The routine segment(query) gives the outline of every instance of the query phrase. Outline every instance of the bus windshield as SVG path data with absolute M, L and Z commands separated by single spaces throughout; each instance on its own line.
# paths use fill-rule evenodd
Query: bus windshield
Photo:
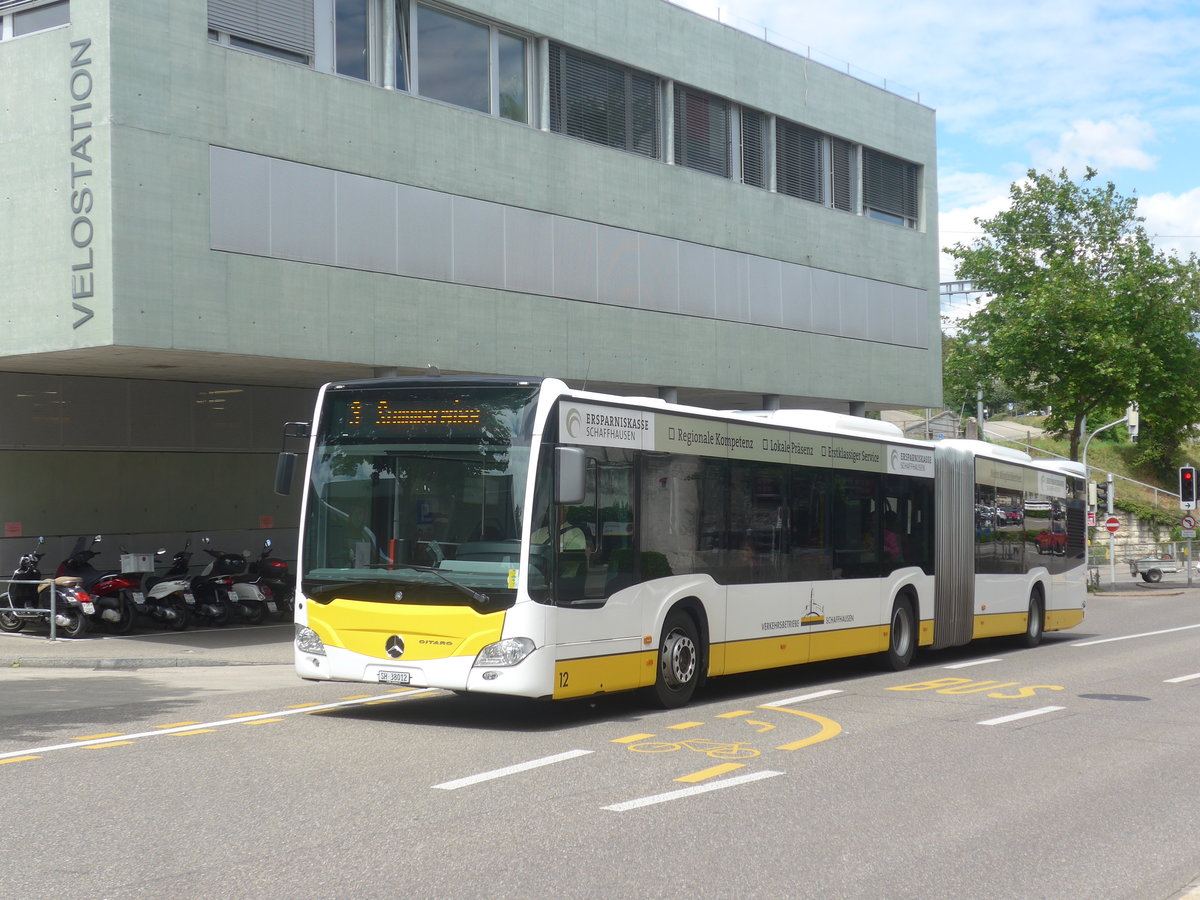
M 514 598 L 537 387 L 527 385 L 475 386 L 396 386 L 329 389 L 322 410 L 313 460 L 304 532 L 303 579 L 305 591 L 316 600 L 354 584 L 356 597 L 406 603 L 466 604 L 508 601 Z

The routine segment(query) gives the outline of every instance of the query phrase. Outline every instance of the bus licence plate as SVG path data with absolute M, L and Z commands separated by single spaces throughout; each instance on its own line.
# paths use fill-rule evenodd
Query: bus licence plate
M 378 672 L 378 681 L 381 683 L 386 683 L 404 685 L 410 684 L 411 678 L 411 673 L 404 671 L 392 671 L 384 670 Z

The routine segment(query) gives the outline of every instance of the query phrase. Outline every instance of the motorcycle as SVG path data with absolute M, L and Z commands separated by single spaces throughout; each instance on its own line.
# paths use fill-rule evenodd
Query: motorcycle
M 268 608 L 271 613 L 281 612 L 290 620 L 294 613 L 294 604 L 295 584 L 290 574 L 288 563 L 285 560 L 269 556 L 274 543 L 269 538 L 264 541 L 263 548 L 258 559 L 250 562 L 247 573 L 258 577 L 258 582 L 264 590 L 270 602 Z
M 190 610 L 195 604 L 195 598 L 191 591 L 191 578 L 189 574 L 190 552 L 190 539 L 181 551 L 174 554 L 171 566 L 161 576 L 151 572 L 145 573 L 144 578 L 135 574 L 136 582 L 127 591 L 127 599 L 139 615 L 178 631 L 186 629 L 191 618 Z M 155 551 L 154 557 L 165 555 L 165 547 Z
M 244 596 L 240 596 L 234 585 L 240 580 L 234 576 L 245 575 L 246 561 L 243 555 L 222 551 L 205 546 L 203 551 L 213 558 L 202 572 L 192 580 L 192 589 L 197 601 L 196 613 L 216 625 L 224 625 L 234 618 L 256 625 L 263 621 L 266 611 L 264 600 L 260 593 L 245 591 Z M 202 541 L 207 545 L 210 540 L 206 537 Z
M 51 591 L 55 601 L 53 609 L 54 624 L 66 637 L 77 638 L 88 633 L 96 608 L 91 596 L 83 589 L 79 578 L 63 576 L 50 579 L 42 576 L 39 566 L 44 553 L 40 550 L 45 538 L 40 537 L 34 550 L 22 556 L 9 584 L 9 590 L 0 596 L 0 631 L 11 633 L 19 632 L 28 624 L 49 624 L 51 620 Z
M 70 556 L 59 565 L 56 573 L 57 577 L 71 577 L 80 579 L 82 588 L 94 597 L 95 619 L 111 633 L 123 635 L 132 632 L 136 619 L 136 610 L 129 600 L 127 592 L 138 583 L 139 577 L 118 572 L 101 572 L 92 565 L 92 560 L 101 552 L 84 546 L 86 538 L 81 536 L 77 540 Z M 103 540 L 99 534 L 92 539 L 91 547 Z

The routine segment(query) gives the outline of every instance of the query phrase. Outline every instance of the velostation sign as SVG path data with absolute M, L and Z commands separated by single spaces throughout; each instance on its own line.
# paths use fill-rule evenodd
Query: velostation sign
M 732 422 L 651 411 L 586 404 L 563 399 L 559 408 L 560 439 L 566 443 L 613 447 L 711 457 L 933 478 L 935 453 L 930 449 L 766 426 L 748 422 Z

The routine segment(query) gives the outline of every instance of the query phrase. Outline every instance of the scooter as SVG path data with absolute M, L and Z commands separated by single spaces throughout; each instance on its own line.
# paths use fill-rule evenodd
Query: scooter
M 97 612 L 91 595 L 82 589 L 80 578 L 64 576 L 51 579 L 42 577 L 39 566 L 44 553 L 40 550 L 45 538 L 40 537 L 34 550 L 22 556 L 9 585 L 9 590 L 0 596 L 0 631 L 15 633 L 30 624 L 50 624 L 52 614 L 50 608 L 52 596 L 55 602 L 53 608 L 54 625 L 67 637 L 75 638 L 83 636 L 90 630 L 91 617 Z
M 247 596 L 243 600 L 234 589 L 235 576 L 245 573 L 246 563 L 244 556 L 213 549 L 205 545 L 204 550 L 212 559 L 199 575 L 192 579 L 192 590 L 196 597 L 196 614 L 206 619 L 214 625 L 224 625 L 234 618 L 254 624 L 261 623 L 265 615 L 265 607 L 258 599 Z M 202 542 L 207 545 L 210 541 L 206 536 Z
M 59 565 L 55 576 L 80 578 L 83 589 L 93 596 L 96 609 L 95 617 L 109 632 L 123 635 L 132 632 L 136 619 L 136 611 L 126 593 L 138 583 L 140 577 L 118 572 L 100 572 L 90 562 L 101 553 L 85 546 L 85 538 L 81 536 L 77 540 L 70 556 Z M 92 539 L 91 547 L 101 542 L 102 535 L 97 535 Z
M 190 552 L 190 539 L 181 551 L 174 554 L 171 565 L 163 575 L 147 573 L 128 590 L 127 597 L 139 615 L 178 631 L 186 629 L 191 618 L 191 610 L 195 605 L 195 599 L 191 591 L 191 578 L 189 574 Z M 165 547 L 155 551 L 154 557 L 165 555 Z
M 269 556 L 274 543 L 268 538 L 264 542 L 259 558 L 250 562 L 248 569 L 249 574 L 258 577 L 258 583 L 264 590 L 269 600 L 268 609 L 273 614 L 277 612 L 284 614 L 289 619 L 293 618 L 295 585 L 290 573 L 288 564 L 285 560 Z

